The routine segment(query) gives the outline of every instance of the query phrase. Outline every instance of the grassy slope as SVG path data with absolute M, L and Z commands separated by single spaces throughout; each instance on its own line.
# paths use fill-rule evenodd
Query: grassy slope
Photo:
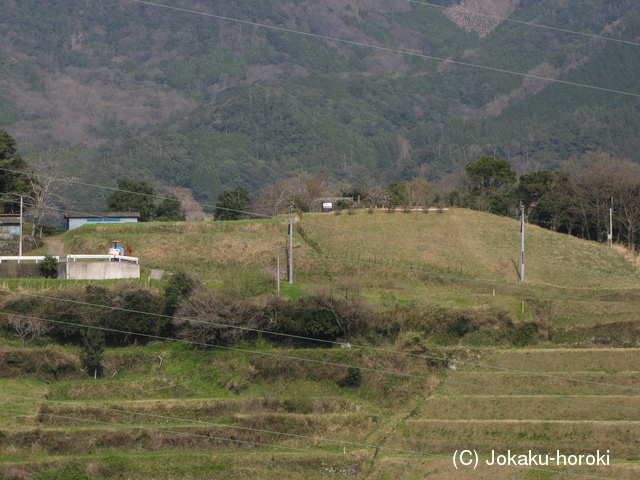
M 357 473 L 359 478 L 478 478 L 452 469 L 450 456 L 456 448 L 478 448 L 486 456 L 492 448 L 586 453 L 611 447 L 617 465 L 607 468 L 570 470 L 576 473 L 619 479 L 636 478 L 638 471 L 633 452 L 639 406 L 637 392 L 638 367 L 636 349 L 548 350 L 450 350 L 450 358 L 592 381 L 598 385 L 455 364 L 444 376 L 418 360 L 354 350 L 274 350 L 259 342 L 251 350 L 386 370 L 397 370 L 424 377 L 411 379 L 367 372 L 359 389 L 337 386 L 347 369 L 269 356 L 220 350 L 195 352 L 178 344 L 153 343 L 145 347 L 110 350 L 105 365 L 107 376 L 95 382 L 76 369 L 53 369 L 45 365 L 77 364 L 77 358 L 62 349 L 21 349 L 6 341 L 0 348 L 1 393 L 112 409 L 108 411 L 8 397 L 0 398 L 0 471 L 8 478 L 30 478 L 38 470 L 54 470 L 76 458 L 90 478 L 110 478 L 330 478 Z M 499 306 L 519 315 L 522 299 L 527 299 L 524 319 L 542 315 L 558 325 L 582 325 L 635 320 L 636 271 L 622 251 L 527 226 L 527 282 L 523 290 L 513 262 L 519 251 L 519 222 L 461 209 L 439 214 L 304 214 L 299 222 L 305 233 L 295 235 L 296 289 L 348 283 L 359 286 L 370 300 L 387 302 L 391 294 L 401 301 L 420 299 L 447 306 Z M 153 225 L 91 227 L 66 234 L 67 249 L 73 253 L 102 253 L 114 238 L 131 245 L 145 267 L 191 270 L 213 287 L 223 282 L 248 282 L 253 277 L 265 277 L 265 268 L 274 262 L 273 245 L 281 245 L 284 272 L 286 222 L 277 220 L 203 224 Z M 442 456 L 428 457 L 381 450 L 373 463 L 375 448 L 233 429 L 235 440 L 276 445 L 264 448 L 209 437 L 229 438 L 229 428 L 183 421 L 187 419 L 373 445 L 434 453 Z M 550 473 L 487 469 L 483 473 L 511 478 L 563 478 Z M 127 410 L 148 414 L 132 416 L 114 410 Z M 616 388 L 602 384 L 630 386 L 635 389 Z M 152 429 L 130 429 L 131 423 Z M 26 365 L 22 372 L 12 367 Z
M 371 215 L 361 211 L 354 215 L 306 214 L 296 223 L 304 235 L 296 233 L 294 248 L 294 289 L 325 285 L 358 287 L 373 301 L 384 301 L 391 295 L 401 300 L 418 299 L 445 306 L 498 306 L 523 319 L 543 314 L 556 326 L 581 325 L 633 320 L 638 311 L 633 302 L 640 294 L 637 284 L 638 270 L 624 250 L 582 240 L 528 225 L 525 233 L 526 267 L 525 284 L 519 283 L 520 223 L 511 219 L 467 210 L 455 209 L 444 213 L 414 214 L 377 212 Z M 73 254 L 105 252 L 114 238 L 131 245 L 143 268 L 184 269 L 213 286 L 222 282 L 250 284 L 259 280 L 267 286 L 274 281 L 276 246 L 280 246 L 282 279 L 286 278 L 287 222 L 278 219 L 236 222 L 131 225 L 85 228 L 65 234 L 67 250 Z M 523 300 L 537 309 L 525 308 L 525 316 L 520 315 Z

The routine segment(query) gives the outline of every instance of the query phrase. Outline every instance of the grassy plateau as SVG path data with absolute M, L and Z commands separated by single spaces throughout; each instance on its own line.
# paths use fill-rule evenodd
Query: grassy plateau
M 114 239 L 132 247 L 142 266 L 143 278 L 137 281 L 73 282 L 43 279 L 3 279 L 0 354 L 0 479 L 285 479 L 310 478 L 415 479 L 634 479 L 640 477 L 640 415 L 639 274 L 635 256 L 622 248 L 588 242 L 527 225 L 525 231 L 525 282 L 520 282 L 520 223 L 512 219 L 456 209 L 439 213 L 387 213 L 301 214 L 294 227 L 294 284 L 286 283 L 288 247 L 287 219 L 89 226 L 64 234 L 65 253 L 104 253 Z M 238 297 L 267 298 L 275 293 L 278 252 L 283 302 L 294 302 L 322 289 L 341 299 L 358 298 L 362 306 L 378 313 L 366 333 L 342 336 L 320 348 L 279 339 L 264 331 L 239 341 L 198 349 L 180 339 L 148 339 L 132 346 L 107 348 L 102 359 L 103 375 L 95 380 L 84 366 L 79 345 L 54 343 L 45 335 L 24 346 L 8 325 L 7 308 L 24 295 L 68 298 L 99 285 L 106 288 L 142 288 L 161 293 L 172 273 L 187 271 L 208 292 L 236 292 Z M 608 465 L 488 465 L 492 452 L 501 455 L 514 454 L 588 455 L 608 451 Z M 476 451 L 479 466 L 457 469 L 452 457 L 460 450 Z M 151 270 L 164 270 L 163 280 L 150 279 Z

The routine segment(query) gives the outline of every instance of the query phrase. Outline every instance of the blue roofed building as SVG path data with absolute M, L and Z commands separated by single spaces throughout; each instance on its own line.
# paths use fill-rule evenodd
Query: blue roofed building
M 101 225 L 131 223 L 137 223 L 140 216 L 139 212 L 101 212 L 97 213 L 91 212 L 92 213 L 72 214 L 65 214 L 64 217 L 66 224 L 67 230 L 72 230 L 87 224 L 97 224 Z

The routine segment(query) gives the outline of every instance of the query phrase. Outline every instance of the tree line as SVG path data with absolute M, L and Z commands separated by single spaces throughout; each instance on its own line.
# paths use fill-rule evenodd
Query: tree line
M 481 157 L 478 161 L 467 164 L 465 168 L 467 176 L 460 184 L 460 188 L 449 193 L 447 198 L 450 204 L 517 218 L 523 204 L 527 222 L 555 231 L 599 242 L 607 241 L 611 222 L 614 242 L 625 245 L 631 250 L 637 249 L 640 243 L 640 165 L 627 160 L 618 160 L 604 154 L 591 153 L 579 160 L 575 158 L 563 164 L 562 169 L 557 171 L 541 170 L 528 173 L 517 178 L 508 161 L 491 157 Z
M 611 221 L 614 242 L 635 250 L 640 246 L 640 165 L 627 160 L 620 160 L 601 153 L 589 153 L 581 158 L 574 157 L 563 164 L 560 170 L 538 170 L 518 176 L 508 160 L 482 155 L 477 161 L 466 163 L 463 174 L 453 183 L 446 186 L 430 185 L 422 176 L 385 185 L 374 179 L 366 180 L 356 187 L 339 182 L 332 182 L 327 175 L 300 174 L 287 180 L 282 180 L 264 189 L 260 195 L 252 200 L 244 190 L 242 204 L 225 201 L 217 205 L 242 210 L 249 210 L 265 215 L 276 215 L 287 212 L 292 203 L 299 212 L 309 211 L 314 199 L 325 196 L 351 197 L 358 200 L 359 206 L 370 209 L 383 208 L 390 210 L 401 209 L 408 212 L 417 208 L 440 207 L 462 207 L 516 218 L 520 216 L 522 204 L 528 222 L 550 230 L 600 242 L 607 241 Z M 225 192 L 219 199 L 240 198 Z M 348 201 L 337 207 L 352 207 Z M 242 214 L 237 212 L 232 218 L 241 218 Z
M 145 344 L 158 339 L 178 340 L 199 349 L 242 344 L 248 345 L 260 339 L 275 347 L 298 348 L 329 348 L 335 343 L 366 342 L 375 345 L 395 344 L 398 349 L 418 353 L 431 352 L 433 346 L 456 345 L 460 342 L 521 346 L 538 342 L 540 326 L 534 322 L 514 322 L 509 313 L 501 309 L 480 310 L 469 308 L 446 308 L 421 303 L 401 302 L 391 295 L 383 306 L 366 302 L 357 287 L 350 284 L 338 285 L 335 289 L 320 288 L 295 299 L 287 299 L 267 292 L 265 288 L 251 291 L 236 285 L 227 285 L 220 289 L 212 290 L 201 285 L 199 281 L 183 272 L 176 272 L 159 290 L 126 281 L 113 285 L 89 285 L 82 289 L 61 291 L 53 298 L 12 295 L 6 299 L 5 314 L 0 319 L 0 339 L 19 339 L 23 346 L 55 343 L 79 347 L 83 365 L 88 375 L 99 377 L 103 372 L 102 361 L 105 347 L 122 347 Z M 265 286 L 272 287 L 265 277 Z M 433 365 L 442 365 L 438 359 Z
M 332 181 L 327 174 L 299 174 L 266 187 L 253 199 L 242 185 L 222 192 L 218 197 L 214 211 L 215 220 L 237 220 L 255 214 L 271 216 L 287 212 L 292 203 L 299 212 L 309 211 L 318 198 L 329 196 L 357 199 L 359 205 L 372 211 L 376 208 L 411 210 L 418 207 L 442 206 L 458 206 L 517 218 L 522 204 L 529 222 L 551 230 L 601 242 L 608 240 L 610 221 L 613 227 L 613 241 L 634 250 L 640 245 L 640 165 L 627 160 L 617 160 L 605 154 L 590 153 L 581 158 L 573 158 L 563 164 L 560 170 L 538 170 L 518 176 L 509 161 L 491 156 L 482 156 L 464 167 L 464 174 L 454 187 L 434 194 L 428 182 L 420 176 L 386 185 L 370 177 L 357 187 L 342 181 Z M 17 153 L 16 141 L 4 130 L 0 130 L 0 199 L 3 203 L 5 213 L 18 213 L 21 196 L 30 200 L 26 204 L 33 220 L 32 236 L 35 236 L 35 228 L 59 196 L 51 179 L 58 165 L 54 163 L 30 165 Z M 139 212 L 141 221 L 185 221 L 181 203 L 175 196 L 164 197 L 159 201 L 152 186 L 144 181 L 123 179 L 105 201 L 105 211 Z M 350 207 L 348 201 L 336 207 Z

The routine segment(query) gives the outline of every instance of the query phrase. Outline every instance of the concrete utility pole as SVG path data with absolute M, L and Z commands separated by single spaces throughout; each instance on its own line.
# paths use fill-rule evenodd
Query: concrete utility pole
M 521 203 L 520 207 L 521 209 L 521 254 L 520 277 L 520 281 L 524 283 L 525 261 L 524 243 L 525 223 L 524 208 L 524 204 Z
M 24 195 L 11 192 L 3 192 L 5 193 L 0 193 L 0 195 L 14 195 L 20 197 L 20 202 L 19 235 L 19 257 L 22 257 L 23 249 L 23 233 L 24 201 L 24 197 L 28 198 L 36 202 L 34 198 L 28 195 Z M 17 261 L 20 262 L 20 260 Z
M 293 284 L 293 214 L 294 206 L 292 203 L 290 206 L 289 233 L 289 284 Z
M 612 217 L 613 197 L 611 197 L 611 207 L 609 210 L 609 231 L 608 235 L 609 245 L 611 249 L 613 246 L 613 230 Z
M 23 197 L 24 196 L 20 195 L 20 226 L 19 247 L 19 257 L 22 257 L 23 245 Z
M 276 257 L 277 255 L 276 262 L 276 280 L 277 282 L 276 289 L 278 297 L 280 294 L 280 246 L 276 246 Z

